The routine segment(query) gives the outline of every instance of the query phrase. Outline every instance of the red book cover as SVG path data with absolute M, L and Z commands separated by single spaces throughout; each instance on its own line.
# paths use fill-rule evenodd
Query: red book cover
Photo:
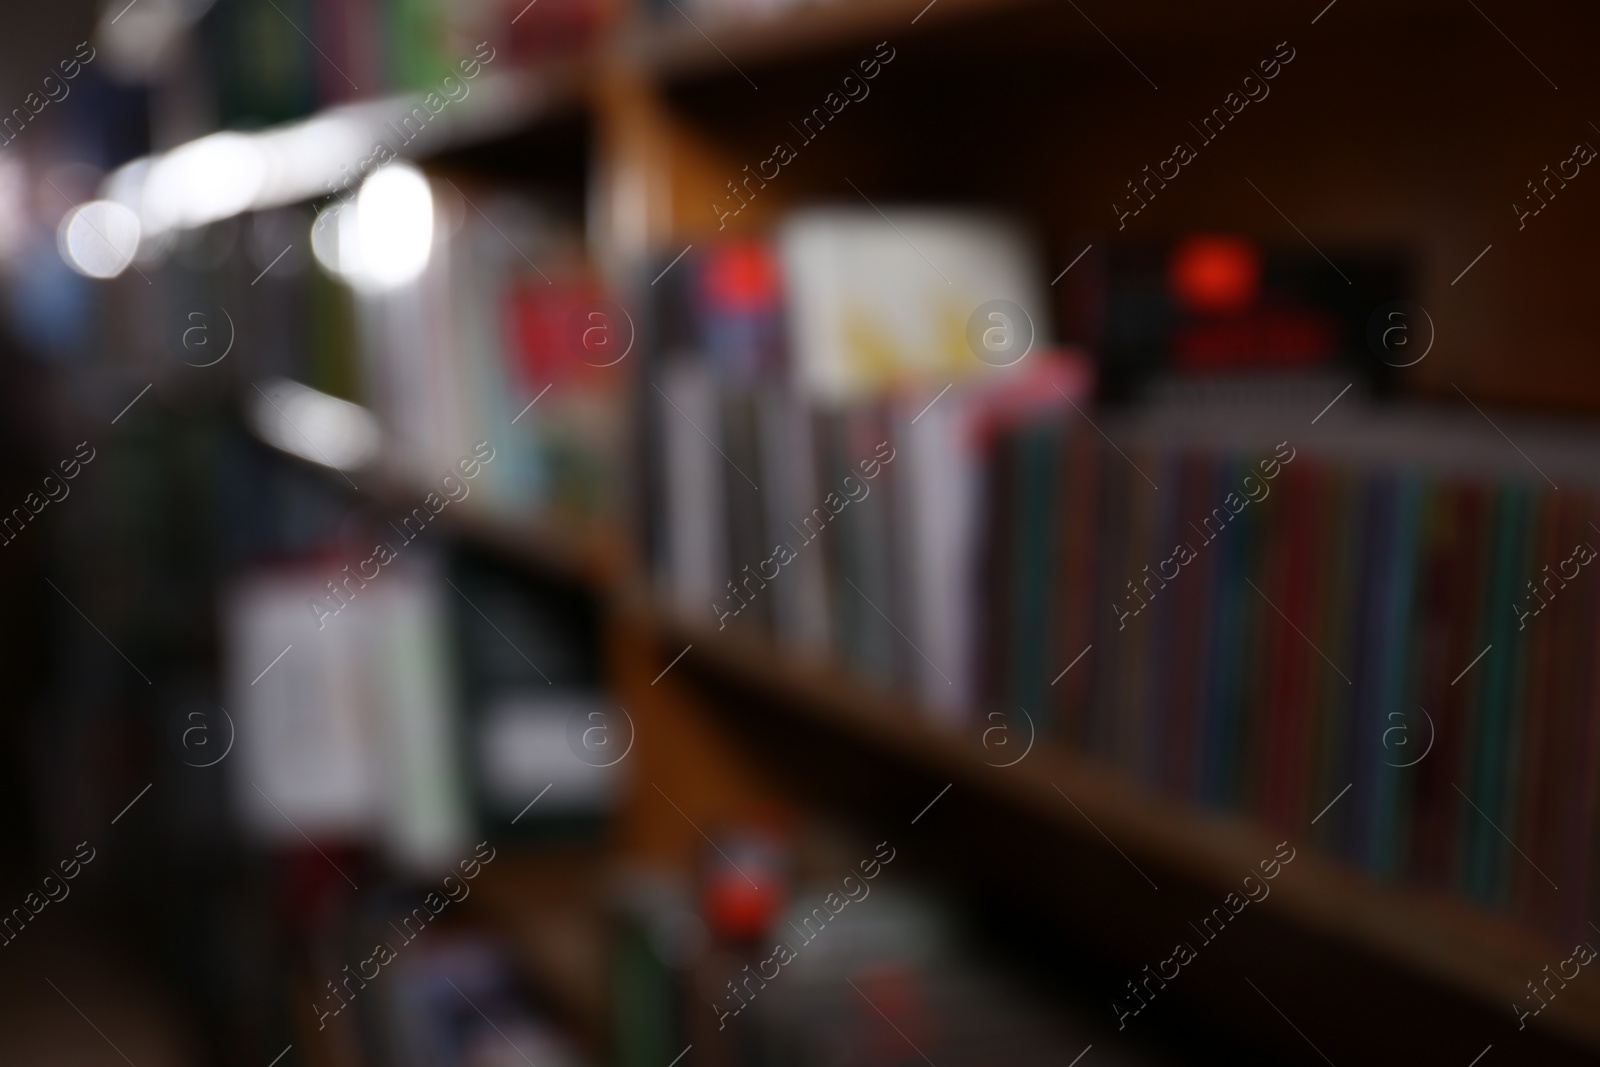
M 600 0 L 538 0 L 537 4 L 522 0 L 510 0 L 506 9 L 512 23 L 510 51 L 516 64 L 527 64 L 554 55 L 573 52 L 588 42 L 601 26 L 604 13 Z
M 630 329 L 611 320 L 615 312 L 599 304 L 600 289 L 590 281 L 523 279 L 510 284 L 505 303 L 505 329 L 520 376 L 535 392 L 548 385 L 593 384 L 616 379 L 615 373 L 604 373 L 613 356 L 606 346 L 614 346 Z

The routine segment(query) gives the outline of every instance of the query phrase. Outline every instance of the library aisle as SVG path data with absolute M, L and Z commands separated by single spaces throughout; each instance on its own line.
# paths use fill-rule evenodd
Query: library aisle
M 1600 568 L 1596 257 L 1594 10 L 1432 0 L 1134 0 L 68 0 L 10 14 L 0 46 L 0 909 L 0 1056 L 7 1064 L 274 1067 L 1174 1067 L 1192 1064 L 1590 1064 L 1600 1051 Z

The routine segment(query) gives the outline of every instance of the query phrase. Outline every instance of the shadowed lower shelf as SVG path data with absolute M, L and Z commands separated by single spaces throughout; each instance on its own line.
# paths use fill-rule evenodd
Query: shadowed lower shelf
M 1274 834 L 1242 818 L 1213 812 L 1156 795 L 1114 767 L 1044 742 L 1014 766 L 996 767 L 977 740 L 934 725 L 902 695 L 850 677 L 838 665 L 796 656 L 763 640 L 740 637 L 681 619 L 637 591 L 622 597 L 620 607 L 661 635 L 663 663 L 690 642 L 700 665 L 773 697 L 774 706 L 857 738 L 889 758 L 906 761 L 1051 822 L 1067 833 L 1100 841 L 1101 832 L 1139 864 L 1169 871 L 1222 892 L 1232 889 L 1286 834 L 1299 853 L 1263 905 L 1309 931 L 1345 941 L 1483 1000 L 1512 1018 L 1508 1005 L 1525 999 L 1525 983 L 1572 950 L 1512 919 L 1479 909 L 1443 892 L 1379 882 L 1317 851 L 1292 831 Z M 1539 1022 L 1592 1049 L 1600 1049 L 1600 985 L 1574 982 L 1539 1015 Z

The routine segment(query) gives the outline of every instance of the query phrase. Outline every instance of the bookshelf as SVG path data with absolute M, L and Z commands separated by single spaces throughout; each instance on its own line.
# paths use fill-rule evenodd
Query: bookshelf
M 1070 251 L 1080 234 L 1109 230 L 1106 196 L 1178 119 L 1157 104 L 1211 99 L 1261 43 L 1315 32 L 1348 45 L 1366 30 L 1337 18 L 1378 16 L 1353 3 L 1311 31 L 1316 4 L 1290 18 L 1272 4 L 1243 0 L 1205 11 L 1174 3 L 1109 11 L 1094 26 L 1069 10 L 1031 0 L 849 0 L 799 8 L 769 21 L 704 20 L 698 29 L 668 10 L 656 22 L 625 12 L 588 52 L 528 71 L 485 77 L 477 111 L 416 152 L 468 163 L 479 155 L 515 175 L 519 153 L 574 116 L 595 132 L 584 166 L 593 256 L 625 290 L 646 258 L 716 232 L 707 203 L 855 51 L 890 35 L 906 54 L 878 105 L 868 105 L 740 220 L 734 232 L 752 232 L 792 204 L 817 196 L 851 197 L 823 174 L 844 158 L 874 196 L 951 197 L 1019 209 L 1044 222 L 1050 252 Z M 606 606 L 615 694 L 671 728 L 645 736 L 639 762 L 694 780 L 692 795 L 676 794 L 693 814 L 732 809 L 760 792 L 694 678 L 743 689 L 800 730 L 844 736 L 894 765 L 950 782 L 1099 850 L 1101 831 L 1136 859 L 1192 884 L 1224 891 L 1274 845 L 1256 826 L 1154 796 L 1118 772 L 1045 743 L 1013 768 L 990 767 L 976 739 L 936 728 L 906 696 L 854 679 L 829 661 L 804 659 L 760 640 L 730 636 L 680 617 L 649 590 L 621 528 L 504 519 L 458 507 L 444 521 L 455 537 L 589 589 Z M 1566 294 L 1551 321 L 1535 323 L 1515 307 L 1534 283 L 1506 283 L 1500 307 L 1453 289 L 1450 279 L 1479 246 L 1461 233 L 1488 222 L 1513 165 L 1499 162 L 1452 185 L 1460 218 L 1430 210 L 1411 220 L 1406 204 L 1421 191 L 1352 162 L 1340 178 L 1371 176 L 1381 225 L 1361 222 L 1374 207 L 1353 197 L 1318 203 L 1301 163 L 1277 151 L 1303 117 L 1286 107 L 1240 137 L 1241 167 L 1307 206 L 1294 213 L 1316 234 L 1416 239 L 1425 301 L 1460 313 L 1466 340 L 1415 374 L 1417 389 L 1443 393 L 1457 377 L 1477 395 L 1556 408 L 1600 404 L 1600 375 L 1585 359 L 1582 297 Z M 1305 847 L 1266 907 L 1281 919 L 1499 1010 L 1565 949 L 1515 923 L 1425 891 L 1377 883 Z M 598 897 L 608 869 L 603 856 L 515 857 L 485 885 L 480 904 L 587 1034 L 601 1033 L 606 1010 Z M 1386 9 L 1392 31 L 1367 62 L 1377 87 L 1357 88 L 1348 114 L 1326 107 L 1312 116 L 1354 146 L 1385 91 L 1417 88 L 1428 75 L 1399 69 L 1395 57 L 1431 38 L 1482 50 L 1473 14 L 1428 0 Z M 946 161 L 909 148 L 948 119 L 914 113 L 905 103 L 952 73 L 983 105 L 949 119 L 957 140 L 992 127 L 1018 154 L 1003 168 L 987 168 L 976 149 Z M 1153 217 L 1151 237 L 1200 216 L 1210 225 L 1289 234 L 1265 206 L 1198 176 Z M 649 774 L 637 771 L 612 851 L 684 867 L 699 842 L 673 819 L 645 813 Z M 1551 1004 L 1538 1025 L 1600 1051 L 1600 990 L 1580 982 Z M 1088 159 L 1066 137 L 1054 145 L 1024 136 L 1039 112 L 1061 108 L 1063 130 L 1083 121 L 1102 142 Z M 1101 38 L 1099 29 L 1173 72 L 1153 97 Z M 1571 235 L 1597 215 L 1571 197 L 1571 227 L 1539 237 L 1534 252 L 1576 261 Z M 1461 166 L 1471 137 L 1461 129 L 1422 132 L 1403 133 Z M 1497 156 L 1538 155 L 1553 123 L 1541 118 Z M 360 495 L 375 508 L 413 504 L 417 488 L 392 484 Z M 1540 355 L 1521 366 L 1489 357 L 1532 335 Z M 1326 79 L 1343 73 L 1308 47 L 1304 64 Z M 1030 105 L 984 115 L 1020 85 Z M 657 675 L 689 644 L 673 683 L 656 689 Z M 1380 127 L 1376 152 L 1402 144 L 1402 133 Z M 1184 56 L 1195 39 L 1215 46 L 1221 58 Z M 1107 98 L 1128 120 L 1091 114 Z M 1478 85 L 1470 102 L 1485 104 L 1495 89 Z M 968 45 L 997 60 L 962 61 Z
M 759 638 L 735 636 L 685 619 L 663 603 L 611 553 L 601 565 L 580 545 L 592 545 L 595 537 L 537 522 L 512 522 L 466 513 L 452 521 L 454 534 L 545 573 L 588 584 L 607 604 L 616 658 L 630 663 L 616 681 L 617 696 L 631 706 L 681 701 L 681 696 L 652 693 L 652 680 L 688 644 L 693 648 L 673 669 L 730 683 L 801 729 L 846 737 L 883 759 L 984 796 L 1004 808 L 1027 814 L 1060 833 L 1099 847 L 1102 832 L 1137 863 L 1194 885 L 1225 892 L 1275 845 L 1274 835 L 1240 818 L 1204 811 L 1152 794 L 1118 771 L 1044 742 L 1013 767 L 996 768 L 973 730 L 965 734 L 937 727 L 904 695 L 855 678 L 825 660 L 798 656 Z M 1528 978 L 1569 950 L 1516 922 L 1473 908 L 1444 894 L 1380 883 L 1320 854 L 1290 831 L 1281 834 L 1299 849 L 1291 871 L 1276 883 L 1269 907 L 1291 925 L 1356 946 L 1391 965 L 1495 1007 L 1516 1000 Z M 708 776 L 703 810 L 714 810 L 730 796 L 754 796 L 751 788 L 716 780 L 739 776 L 718 762 L 736 756 L 735 750 L 702 738 L 697 742 L 669 741 L 674 759 L 692 763 L 688 774 Z M 1540 1017 L 1551 1029 L 1591 1049 L 1600 1049 L 1600 990 L 1576 983 Z M 518 906 L 509 892 L 497 911 L 515 925 Z M 671 711 L 676 730 L 694 709 L 677 706 Z M 552 965 L 548 952 L 530 956 L 545 974 Z M 580 1017 L 592 1018 L 593 1005 L 585 1003 Z

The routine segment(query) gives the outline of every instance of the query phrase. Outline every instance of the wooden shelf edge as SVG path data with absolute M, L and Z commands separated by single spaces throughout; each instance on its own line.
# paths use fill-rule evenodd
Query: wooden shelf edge
M 560 581 L 589 588 L 603 598 L 620 585 L 626 566 L 627 549 L 625 540 L 612 523 L 581 522 L 538 515 L 508 515 L 481 504 L 461 502 L 439 513 L 440 525 L 457 538 Z M 430 486 L 378 472 L 361 473 L 362 487 L 349 489 L 348 495 L 375 509 L 407 512 L 417 507 L 430 490 Z M 293 461 L 326 477 L 328 483 L 336 489 L 351 486 L 330 469 L 290 456 Z
M 452 516 L 448 527 L 467 540 L 516 559 L 548 574 L 591 589 L 605 598 L 620 584 L 625 565 L 626 550 L 622 539 L 609 527 L 598 524 L 581 524 L 535 518 L 508 521 L 484 509 L 466 509 Z

